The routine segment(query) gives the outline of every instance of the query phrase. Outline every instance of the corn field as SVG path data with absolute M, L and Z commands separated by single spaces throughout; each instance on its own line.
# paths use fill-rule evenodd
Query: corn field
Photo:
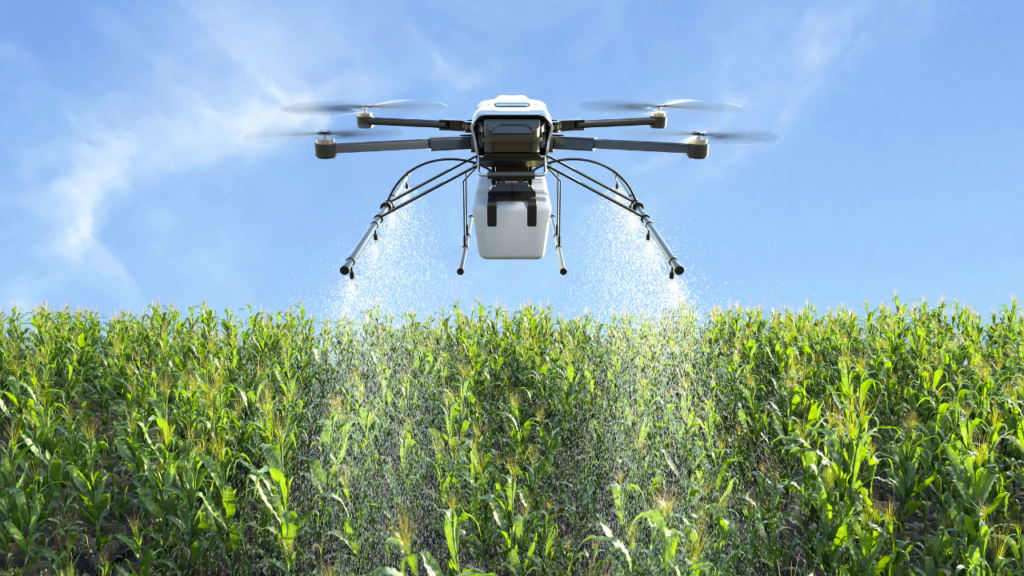
M 701 318 L 685 308 L 652 317 L 563 318 L 546 308 L 477 308 L 398 318 L 372 313 L 359 320 L 317 321 L 298 308 L 276 314 L 152 306 L 140 315 L 41 309 L 0 313 L 0 569 L 10 574 L 280 574 L 457 576 L 474 574 L 887 575 L 1022 574 L 1024 475 L 1024 315 L 1015 301 L 986 318 L 961 305 L 895 302 L 875 309 L 819 311 L 716 310 Z

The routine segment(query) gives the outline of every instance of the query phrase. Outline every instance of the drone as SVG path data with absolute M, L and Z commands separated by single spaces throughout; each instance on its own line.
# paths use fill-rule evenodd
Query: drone
M 284 107 L 285 112 L 339 116 L 355 115 L 356 130 L 323 130 L 316 132 L 269 130 L 248 134 L 247 138 L 315 136 L 315 157 L 333 160 L 338 154 L 407 150 L 428 150 L 436 152 L 470 151 L 467 158 L 446 157 L 429 160 L 406 171 L 397 181 L 352 252 L 340 266 L 340 273 L 355 279 L 355 267 L 363 251 L 388 216 L 461 177 L 463 197 L 462 250 L 457 273 L 463 276 L 475 222 L 477 252 L 483 259 L 539 259 L 545 256 L 549 233 L 557 253 L 560 275 L 567 275 L 562 249 L 562 181 L 568 181 L 592 192 L 639 218 L 647 230 L 647 241 L 653 240 L 668 263 L 670 280 L 685 271 L 627 181 L 615 169 L 594 160 L 582 158 L 555 158 L 555 151 L 586 152 L 597 150 L 617 150 L 684 154 L 691 159 L 707 159 L 711 140 L 732 144 L 753 144 L 778 140 L 778 135 L 761 131 L 735 132 L 661 132 L 682 142 L 619 140 L 567 136 L 563 133 L 596 128 L 644 126 L 665 131 L 669 109 L 705 112 L 734 112 L 741 108 L 734 104 L 688 100 L 674 100 L 662 103 L 603 101 L 585 103 L 581 107 L 598 110 L 626 110 L 650 113 L 642 117 L 587 120 L 553 120 L 544 102 L 521 95 L 502 95 L 479 104 L 471 120 L 430 120 L 374 116 L 374 110 L 385 110 L 444 107 L 442 103 L 407 100 L 395 100 L 373 104 L 304 103 Z M 427 128 L 461 133 L 457 136 L 408 140 L 336 142 L 359 137 L 376 126 Z M 414 173 L 429 166 L 435 168 L 447 168 L 414 185 L 409 184 Z M 605 169 L 604 182 L 580 169 L 580 163 Z M 476 189 L 470 205 L 469 182 L 475 175 Z M 555 197 L 553 202 L 547 176 L 555 177 Z

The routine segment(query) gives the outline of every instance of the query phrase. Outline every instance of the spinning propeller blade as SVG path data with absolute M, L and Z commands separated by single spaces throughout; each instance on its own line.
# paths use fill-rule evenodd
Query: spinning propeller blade
M 653 135 L 687 139 L 694 136 L 702 136 L 708 138 L 712 144 L 719 146 L 736 146 L 775 142 L 781 139 L 779 135 L 766 131 L 680 131 L 660 130 L 653 133 L 647 129 L 640 131 L 636 129 L 628 132 L 637 137 L 649 137 Z
M 580 104 L 581 108 L 596 110 L 626 110 L 637 111 L 666 108 L 705 112 L 735 112 L 741 110 L 740 106 L 728 103 L 681 99 L 669 101 L 661 104 L 636 102 L 621 100 L 609 100 L 593 101 Z
M 716 144 L 721 141 L 726 142 L 718 145 L 748 145 L 774 142 L 780 140 L 780 136 L 774 133 L 766 131 L 720 131 L 708 132 L 696 131 L 694 132 L 665 132 L 669 135 L 680 136 L 702 136 L 706 137 Z
M 365 108 L 375 108 L 391 110 L 404 110 L 445 107 L 443 103 L 427 101 L 407 100 L 393 100 L 372 104 L 326 103 L 303 103 L 286 106 L 281 110 L 288 112 L 299 113 L 326 114 L 351 113 L 360 111 Z
M 250 140 L 259 139 L 290 138 L 299 137 L 318 136 L 325 138 L 329 136 L 340 139 L 347 139 L 364 136 L 383 137 L 393 136 L 400 133 L 400 130 L 385 128 L 376 128 L 371 131 L 362 129 L 348 130 L 342 130 L 338 129 L 315 131 L 308 131 L 288 129 L 268 129 L 250 133 L 245 135 L 244 139 Z

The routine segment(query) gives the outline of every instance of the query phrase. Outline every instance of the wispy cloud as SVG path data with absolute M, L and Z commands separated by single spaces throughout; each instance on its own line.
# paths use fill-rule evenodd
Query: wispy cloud
M 51 222 L 55 233 L 53 248 L 68 261 L 78 263 L 87 247 L 97 242 L 97 232 L 102 228 L 104 203 L 116 194 L 126 192 L 141 182 L 220 161 L 226 157 L 248 152 L 239 136 L 266 125 L 278 115 L 276 107 L 253 97 L 227 109 L 215 109 L 199 93 L 192 93 L 165 113 L 143 115 L 133 120 L 127 129 L 114 130 L 105 127 L 100 119 L 77 120 L 76 124 L 87 134 L 69 148 L 67 170 L 52 181 L 46 194 L 37 206 L 39 214 Z
M 483 76 L 472 67 L 454 61 L 430 44 L 429 49 L 434 72 L 437 77 L 449 79 L 452 86 L 458 90 L 464 91 L 479 87 L 484 84 Z
M 804 8 L 787 5 L 766 5 L 750 10 L 745 7 L 744 16 L 730 33 L 719 36 L 717 55 L 722 64 L 721 77 L 727 99 L 748 106 L 747 113 L 736 119 L 746 122 L 753 120 L 770 121 L 784 127 L 794 122 L 809 99 L 821 89 L 836 66 L 855 49 L 863 35 L 875 4 L 869 0 L 845 3 L 816 3 Z M 761 118 L 751 118 L 752 112 Z
M 94 102 L 66 114 L 70 129 L 63 137 L 53 163 L 62 167 L 42 189 L 30 190 L 13 200 L 36 218 L 39 224 L 34 249 L 39 262 L 30 272 L 7 278 L 0 287 L 4 295 L 22 301 L 50 292 L 66 293 L 69 285 L 83 285 L 124 305 L 145 305 L 145 293 L 129 270 L 102 238 L 112 200 L 167 176 L 220 162 L 228 158 L 253 153 L 253 146 L 240 138 L 242 134 L 281 123 L 280 103 L 301 98 L 302 94 L 282 87 L 274 79 L 276 73 L 263 73 L 261 54 L 231 43 L 244 35 L 231 24 L 230 14 L 222 13 L 206 20 L 208 37 L 217 38 L 220 53 L 205 53 L 207 63 L 188 62 L 188 50 L 180 54 L 154 54 L 151 58 L 152 75 L 117 91 L 105 102 Z M 265 39 L 275 35 L 274 24 L 263 22 L 259 34 Z M 220 69 L 226 59 L 231 64 L 227 75 Z M 296 85 L 294 77 L 279 75 Z
M 37 220 L 36 263 L 17 279 L 0 279 L 0 297 L 9 294 L 68 294 L 70 287 L 86 285 L 122 305 L 143 305 L 147 290 L 118 256 L 121 247 L 104 241 L 110 215 L 119 203 L 171 176 L 260 152 L 240 136 L 255 130 L 288 124 L 309 126 L 323 119 L 289 117 L 278 112 L 281 105 L 292 102 L 333 98 L 360 99 L 417 98 L 407 88 L 436 82 L 465 91 L 484 84 L 484 75 L 463 55 L 434 43 L 415 20 L 389 22 L 394 34 L 386 38 L 351 17 L 349 8 L 326 2 L 309 2 L 302 9 L 259 0 L 231 0 L 214 4 L 185 0 L 164 9 L 174 12 L 160 42 L 149 42 L 146 30 L 135 29 L 133 17 L 97 8 L 92 30 L 144 63 L 135 65 L 146 72 L 96 100 L 71 100 L 61 138 L 41 147 L 51 150 L 48 180 L 13 200 Z M 393 38 L 413 39 L 414 50 L 386 50 Z M 0 45 L 0 57 L 22 57 L 15 47 Z
M 3 292 L 26 303 L 48 292 L 68 294 L 68 283 L 83 284 L 88 292 L 129 305 L 140 306 L 146 302 L 145 292 L 113 249 L 102 241 L 101 234 L 112 199 L 129 193 L 140 184 L 180 171 L 207 165 L 244 152 L 239 135 L 266 125 L 277 110 L 258 98 L 251 98 L 235 108 L 224 110 L 212 109 L 200 94 L 193 94 L 167 113 L 138 116 L 124 129 L 104 128 L 101 119 L 76 119 L 76 123 L 85 135 L 61 154 L 67 158 L 67 169 L 53 178 L 44 192 L 25 201 L 42 225 L 37 232 L 43 232 L 34 251 L 40 260 L 34 274 L 24 274 L 4 282 Z
M 860 27 L 872 10 L 871 4 L 863 1 L 830 6 L 814 5 L 804 13 L 793 47 L 793 88 L 781 110 L 780 119 L 783 125 L 791 123 L 812 94 L 819 89 L 827 76 L 830 67 L 846 54 L 852 51 L 861 36 Z

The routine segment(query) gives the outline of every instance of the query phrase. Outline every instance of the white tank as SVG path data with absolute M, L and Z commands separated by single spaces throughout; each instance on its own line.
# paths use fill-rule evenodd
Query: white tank
M 545 255 L 551 212 L 551 206 L 545 176 L 532 179 L 533 194 L 525 193 L 522 185 L 527 181 L 520 181 L 514 185 L 505 186 L 493 195 L 495 199 L 490 222 L 488 213 L 489 193 L 492 189 L 491 181 L 485 177 L 480 177 L 473 205 L 474 224 L 479 255 L 486 259 L 539 259 Z M 521 198 L 535 195 L 536 216 L 534 227 L 528 224 L 531 201 Z M 503 192 L 511 188 L 512 192 Z

